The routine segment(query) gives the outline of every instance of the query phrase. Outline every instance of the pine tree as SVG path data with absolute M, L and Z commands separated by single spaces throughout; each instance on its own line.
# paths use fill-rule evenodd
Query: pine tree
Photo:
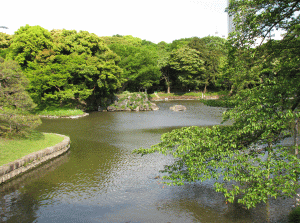
M 9 137 L 19 135 L 28 135 L 28 133 L 39 125 L 41 121 L 38 116 L 34 115 L 30 112 L 36 107 L 29 95 L 24 88 L 28 85 L 28 81 L 22 72 L 20 67 L 17 62 L 10 60 L 5 62 L 3 58 L 0 58 L 0 137 Z

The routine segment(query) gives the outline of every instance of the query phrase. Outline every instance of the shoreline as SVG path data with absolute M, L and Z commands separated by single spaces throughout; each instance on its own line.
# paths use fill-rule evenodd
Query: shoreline
M 219 99 L 219 95 L 215 95 L 213 96 L 206 96 L 202 98 L 203 97 L 195 96 L 167 96 L 163 97 L 165 96 L 154 97 L 149 100 L 151 101 L 160 101 L 177 100 L 198 100 L 202 99 L 207 100 L 212 100 Z
M 59 134 L 53 133 L 44 133 L 47 134 L 55 134 L 64 137 L 64 139 L 59 143 L 51 147 L 49 147 L 27 155 L 19 159 L 6 164 L 0 166 L 0 185 L 5 182 L 10 180 L 15 177 L 34 168 L 47 161 L 57 157 L 64 153 L 68 151 L 70 147 L 70 138 L 67 136 Z
M 60 118 L 72 119 L 76 119 L 90 115 L 88 114 L 90 113 L 85 113 L 81 115 L 65 116 L 59 116 L 43 115 L 39 115 L 40 118 L 57 119 Z

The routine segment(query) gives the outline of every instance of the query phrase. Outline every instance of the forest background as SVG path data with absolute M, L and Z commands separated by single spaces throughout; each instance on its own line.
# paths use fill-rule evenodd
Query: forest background
M 201 38 L 195 37 L 177 40 L 170 43 L 161 42 L 157 44 L 136 37 L 115 35 L 111 37 L 99 37 L 86 31 L 62 30 L 55 30 L 49 31 L 39 26 L 33 26 L 25 25 L 12 35 L 0 33 L 0 56 L 6 60 L 10 59 L 16 61 L 29 81 L 29 85 L 26 89 L 35 103 L 42 109 L 53 106 L 75 106 L 84 105 L 85 109 L 94 110 L 107 98 L 120 91 L 165 91 L 170 92 L 172 87 L 173 91 L 201 90 L 205 92 L 208 86 L 213 89 L 230 86 L 224 84 L 221 68 L 225 64 L 227 53 L 225 45 L 226 40 L 219 37 L 209 37 Z

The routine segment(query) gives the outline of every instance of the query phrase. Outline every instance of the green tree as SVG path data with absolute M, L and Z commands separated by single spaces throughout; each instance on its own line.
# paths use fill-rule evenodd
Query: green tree
M 31 26 L 27 25 L 19 28 L 15 33 L 11 42 L 10 49 L 10 58 L 18 62 L 24 70 L 28 66 L 28 62 L 33 62 L 41 51 L 52 48 L 52 37 L 49 31 L 39 26 Z
M 12 36 L 8 34 L 0 32 L 0 57 L 6 58 L 6 56 L 8 53 L 8 49 L 10 46 L 12 38 Z
M 0 136 L 2 137 L 20 135 L 25 135 L 29 133 L 33 129 L 37 127 L 41 122 L 38 116 L 29 113 L 34 109 L 35 105 L 29 95 L 25 90 L 26 85 L 29 83 L 25 76 L 22 72 L 20 67 L 17 62 L 11 60 L 5 61 L 0 57 Z
M 244 73 L 247 68 L 256 71 L 260 81 L 249 88 L 240 88 L 232 99 L 235 103 L 234 107 L 225 111 L 224 120 L 232 120 L 233 124 L 229 126 L 215 126 L 210 128 L 192 127 L 178 129 L 163 135 L 160 143 L 149 149 L 139 149 L 134 152 L 145 154 L 156 152 L 173 155 L 175 159 L 174 163 L 165 167 L 164 172 L 169 173 L 165 178 L 169 184 L 180 185 L 186 182 L 203 181 L 210 179 L 216 180 L 215 190 L 223 193 L 229 203 L 235 200 L 248 208 L 254 207 L 261 202 L 267 202 L 270 197 L 276 198 L 281 197 L 293 197 L 299 188 L 300 163 L 298 158 L 290 152 L 290 146 L 279 145 L 282 141 L 297 131 L 293 131 L 293 127 L 297 124 L 300 116 L 299 109 L 300 100 L 299 43 L 299 25 L 300 14 L 299 1 L 246 1 L 232 0 L 229 7 L 229 13 L 234 15 L 235 32 L 231 34 L 231 41 L 232 47 L 229 53 L 230 59 L 237 62 L 232 64 L 231 70 L 238 76 L 240 72 Z M 266 38 L 274 27 L 284 29 L 286 33 L 283 39 L 279 41 L 271 40 L 255 48 L 251 47 L 258 38 Z M 294 150 L 298 150 L 297 143 Z
M 201 59 L 200 54 L 197 50 L 189 48 L 190 47 L 183 47 L 171 52 L 169 63 L 171 68 L 175 70 L 177 75 L 178 80 L 184 88 L 197 89 L 198 89 L 203 86 L 206 86 L 205 69 L 204 64 L 204 60 Z
M 205 71 L 202 77 L 204 81 L 203 82 L 205 86 L 203 92 L 205 93 L 208 86 L 212 84 L 215 85 L 217 84 L 217 79 L 219 79 L 221 75 L 221 67 L 223 61 L 226 60 L 226 54 L 227 53 L 225 44 L 226 40 L 219 37 L 213 37 L 207 36 L 209 37 L 200 38 L 202 39 L 196 37 L 192 38 L 188 45 L 191 48 L 197 50 L 200 54 L 201 59 L 204 61 Z
M 142 89 L 148 90 L 154 83 L 158 83 L 161 75 L 157 62 L 158 57 L 157 53 L 156 48 L 153 43 L 145 41 L 140 40 L 139 38 L 135 38 L 131 36 L 126 36 L 124 37 L 113 37 L 109 46 L 111 50 L 120 56 L 121 60 L 118 64 L 123 71 L 122 76 L 122 86 L 121 90 L 127 89 L 132 91 L 136 91 Z
M 172 82 L 174 79 L 174 72 L 171 71 L 170 60 L 170 56 L 171 52 L 170 48 L 170 44 L 167 44 L 167 43 L 163 41 L 157 44 L 158 60 L 158 67 L 160 68 L 161 74 L 161 80 L 164 80 L 167 88 L 167 93 L 170 93 L 171 89 Z
M 26 75 L 31 82 L 28 86 L 28 90 L 35 103 L 41 108 L 52 106 L 87 106 L 94 108 L 98 106 L 102 97 L 106 97 L 113 94 L 120 86 L 120 81 L 121 69 L 116 65 L 120 58 L 110 50 L 100 37 L 85 31 L 78 32 L 74 30 L 53 30 L 50 32 L 38 26 L 32 27 L 28 25 L 19 29 L 14 36 L 13 41 L 10 47 L 11 53 L 11 57 L 16 59 L 23 68 Z

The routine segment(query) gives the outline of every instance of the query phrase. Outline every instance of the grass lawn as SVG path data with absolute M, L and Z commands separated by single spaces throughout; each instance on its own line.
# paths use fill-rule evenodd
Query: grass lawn
M 83 111 L 79 109 L 63 108 L 49 108 L 41 111 L 37 111 L 38 116 L 39 115 L 52 116 L 72 116 L 81 115 L 85 113 Z
M 43 134 L 42 136 L 35 139 L 6 139 L 0 138 L 0 166 L 21 158 L 29 154 L 37 151 L 42 150 L 48 147 L 53 146 L 60 142 L 64 139 L 64 137 L 53 134 Z

